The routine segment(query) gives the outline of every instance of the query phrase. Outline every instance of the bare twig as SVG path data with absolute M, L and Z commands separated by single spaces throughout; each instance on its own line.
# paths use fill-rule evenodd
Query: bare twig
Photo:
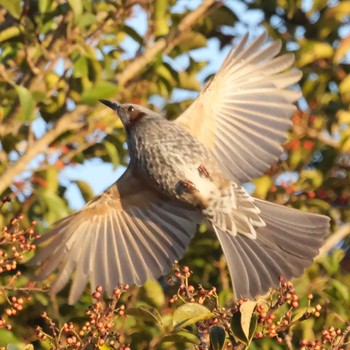
M 117 79 L 119 86 L 124 86 L 143 69 L 160 53 L 164 50 L 169 51 L 180 42 L 183 37 L 188 31 L 194 25 L 202 18 L 204 18 L 205 14 L 210 11 L 214 7 L 222 6 L 222 1 L 212 0 L 205 0 L 197 9 L 191 12 L 186 16 L 183 19 L 178 26 L 176 33 L 164 38 L 159 39 L 151 46 L 147 46 L 143 54 L 132 62 L 128 66 L 124 71 L 117 76 Z
M 319 256 L 325 255 L 328 251 L 335 247 L 340 241 L 350 234 L 350 223 L 346 224 L 342 226 L 334 233 L 329 237 L 321 248 L 319 254 Z

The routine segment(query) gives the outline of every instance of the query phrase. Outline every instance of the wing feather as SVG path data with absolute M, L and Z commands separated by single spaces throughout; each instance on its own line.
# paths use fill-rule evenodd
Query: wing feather
M 169 271 L 171 264 L 180 258 L 196 230 L 196 226 L 201 216 L 198 210 L 181 207 L 176 203 L 165 198 L 136 177 L 129 167 L 124 176 L 101 195 L 93 199 L 80 211 L 59 222 L 49 233 L 41 237 L 38 241 L 42 247 L 38 253 L 30 263 L 34 264 L 41 263 L 40 277 L 45 278 L 58 268 L 58 275 L 51 289 L 54 294 L 60 291 L 68 282 L 73 273 L 74 277 L 69 296 L 69 303 L 75 303 L 83 291 L 89 279 L 92 291 L 100 284 L 110 295 L 114 287 L 121 283 L 141 285 L 148 279 L 154 279 Z
M 300 80 L 301 72 L 289 70 L 294 61 L 294 57 L 291 53 L 278 56 L 281 49 L 281 42 L 277 40 L 265 45 L 268 35 L 264 33 L 247 45 L 248 35 L 244 36 L 240 43 L 230 52 L 216 76 L 206 86 L 194 102 L 176 121 L 212 150 L 225 176 L 237 182 L 246 182 L 266 171 L 278 158 L 283 150 L 281 145 L 287 139 L 287 132 L 291 125 L 290 118 L 296 109 L 292 104 L 300 97 L 300 92 L 286 89 Z

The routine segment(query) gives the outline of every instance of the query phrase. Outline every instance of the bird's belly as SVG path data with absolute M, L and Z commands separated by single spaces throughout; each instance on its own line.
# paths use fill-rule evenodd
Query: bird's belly
M 211 162 L 206 161 L 206 158 L 196 152 L 181 154 L 174 151 L 164 154 L 161 152 L 153 153 L 152 155 L 148 154 L 140 163 L 140 169 L 153 187 L 165 194 L 170 198 L 179 200 L 196 207 L 200 206 L 203 207 L 213 191 L 217 191 L 217 187 L 210 175 L 214 170 L 211 166 Z M 205 167 L 206 174 L 201 171 L 201 167 Z

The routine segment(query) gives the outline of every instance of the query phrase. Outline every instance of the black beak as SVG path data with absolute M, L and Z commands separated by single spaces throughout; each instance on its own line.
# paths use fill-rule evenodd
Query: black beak
M 112 102 L 107 100 L 101 99 L 99 101 L 104 104 L 110 108 L 115 111 L 119 111 L 118 110 L 120 106 L 121 105 L 117 102 Z

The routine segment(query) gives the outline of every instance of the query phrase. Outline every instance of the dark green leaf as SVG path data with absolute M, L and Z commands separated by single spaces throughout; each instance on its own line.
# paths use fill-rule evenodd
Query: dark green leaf
M 225 342 L 226 335 L 225 330 L 221 327 L 218 326 L 214 326 L 210 328 L 210 342 L 212 350 L 222 350 Z

